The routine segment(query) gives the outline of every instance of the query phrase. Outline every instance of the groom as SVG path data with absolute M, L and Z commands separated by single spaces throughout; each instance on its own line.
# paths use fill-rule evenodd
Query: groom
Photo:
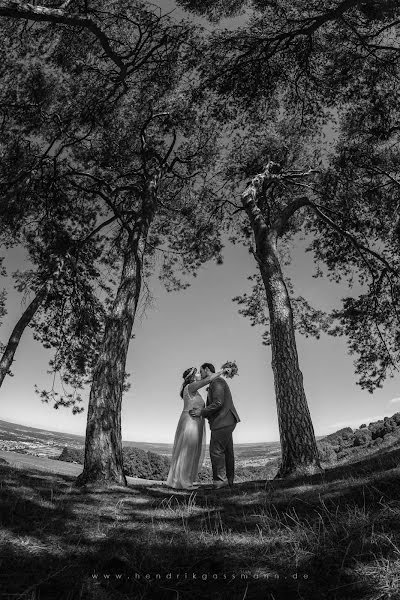
M 240 419 L 234 406 L 230 390 L 226 381 L 219 376 L 210 383 L 206 405 L 205 409 L 194 408 L 189 411 L 190 415 L 196 417 L 200 416 L 208 418 L 211 432 L 210 447 L 210 456 L 212 465 L 213 479 L 213 489 L 219 489 L 228 485 L 233 487 L 234 471 L 234 457 L 232 433 Z M 210 363 L 204 363 L 200 369 L 200 375 L 202 379 L 210 375 L 215 372 L 215 367 Z M 225 479 L 224 473 L 226 473 L 227 482 Z

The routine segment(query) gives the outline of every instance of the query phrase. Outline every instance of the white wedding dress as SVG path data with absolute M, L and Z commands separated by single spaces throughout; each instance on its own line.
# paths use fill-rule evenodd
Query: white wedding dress
M 183 394 L 184 407 L 178 422 L 174 442 L 171 465 L 166 482 L 168 486 L 179 489 L 190 488 L 196 480 L 199 471 L 203 463 L 205 454 L 205 420 L 201 417 L 191 417 L 188 411 L 193 408 L 204 408 L 204 402 L 201 396 L 198 392 L 191 396 L 186 385 Z

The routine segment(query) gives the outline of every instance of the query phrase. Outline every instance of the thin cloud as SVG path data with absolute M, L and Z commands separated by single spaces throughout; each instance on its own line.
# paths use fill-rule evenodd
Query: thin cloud
M 392 398 L 390 401 L 390 404 L 393 404 L 400 403 L 400 397 L 394 397 L 396 398 Z

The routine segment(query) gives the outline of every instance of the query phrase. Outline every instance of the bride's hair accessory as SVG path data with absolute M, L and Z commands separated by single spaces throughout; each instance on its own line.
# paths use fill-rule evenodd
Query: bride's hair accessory
M 186 379 L 190 376 L 192 376 L 197 370 L 197 368 L 195 366 L 184 371 L 183 376 L 184 381 Z
M 183 391 L 187 383 L 187 379 L 188 380 L 197 372 L 197 368 L 195 366 L 184 371 L 183 376 L 184 381 L 183 382 L 180 391 L 180 396 L 183 397 Z

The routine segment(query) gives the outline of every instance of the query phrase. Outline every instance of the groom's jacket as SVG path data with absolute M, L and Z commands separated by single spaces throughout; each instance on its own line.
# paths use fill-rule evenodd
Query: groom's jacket
M 224 379 L 217 377 L 210 384 L 205 408 L 201 410 L 201 416 L 208 418 L 211 431 L 213 430 L 228 426 L 240 421 L 240 419 L 232 401 L 232 396 L 228 384 Z

